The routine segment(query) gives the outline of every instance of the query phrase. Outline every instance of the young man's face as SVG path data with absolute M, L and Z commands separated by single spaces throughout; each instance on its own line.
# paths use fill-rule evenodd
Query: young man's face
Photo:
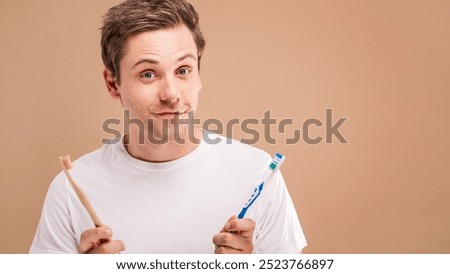
M 186 26 L 182 25 L 175 28 L 141 33 L 129 38 L 120 65 L 120 85 L 116 85 L 116 91 L 109 89 L 112 96 L 120 99 L 124 108 L 130 111 L 130 117 L 144 121 L 145 129 L 156 138 L 164 136 L 173 134 L 174 127 L 173 119 L 187 119 L 190 111 L 196 111 L 199 92 L 202 87 L 198 69 L 198 57 L 196 44 L 190 31 Z M 178 126 L 181 135 L 187 130 L 187 125 Z M 147 127 L 148 119 L 153 120 L 153 126 Z M 164 123 L 169 126 L 163 129 Z

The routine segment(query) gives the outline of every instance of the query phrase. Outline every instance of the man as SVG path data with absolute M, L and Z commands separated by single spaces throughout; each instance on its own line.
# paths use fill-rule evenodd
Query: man
M 201 83 L 199 69 L 205 42 L 199 27 L 198 15 L 192 6 L 184 0 L 128 0 L 110 9 L 104 17 L 101 42 L 105 84 L 111 97 L 120 101 L 134 123 L 126 136 L 82 157 L 73 163 L 72 175 L 87 195 L 106 226 L 95 227 L 62 172 L 56 177 L 49 188 L 38 229 L 30 253 L 210 253 L 299 253 L 306 244 L 294 207 L 280 172 L 275 173 L 271 180 L 267 182 L 263 193 L 248 212 L 247 218 L 239 219 L 235 216 L 244 204 L 270 161 L 269 155 L 263 151 L 234 141 L 230 143 L 220 136 L 192 127 L 193 114 L 196 110 Z M 204 140 L 215 140 L 214 145 Z

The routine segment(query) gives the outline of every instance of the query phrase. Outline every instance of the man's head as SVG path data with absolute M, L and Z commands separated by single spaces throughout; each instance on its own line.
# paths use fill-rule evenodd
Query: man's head
M 141 136 L 146 137 L 149 141 L 153 136 L 160 140 L 174 140 L 176 135 L 184 138 L 190 132 L 187 123 L 180 125 L 176 124 L 193 116 L 198 104 L 198 96 L 202 86 L 199 73 L 200 59 L 205 43 L 198 25 L 198 16 L 192 6 L 183 0 L 128 0 L 114 7 L 107 12 L 102 30 L 102 53 L 106 68 L 103 73 L 106 86 L 110 96 L 114 99 L 119 99 L 124 109 L 129 111 L 129 117 L 135 121 L 139 120 L 143 122 L 145 126 L 133 125 L 129 128 L 129 138 L 135 139 Z
M 198 64 L 200 67 L 200 61 L 205 45 L 205 40 L 200 30 L 199 21 L 199 17 L 192 5 L 183 0 L 127 0 L 122 3 L 113 7 L 105 14 L 102 28 L 101 29 L 101 43 L 103 63 L 115 79 L 118 85 L 120 82 L 120 60 L 123 58 L 128 38 L 132 36 L 143 32 L 170 29 L 180 25 L 184 25 L 189 29 L 192 34 L 197 47 Z

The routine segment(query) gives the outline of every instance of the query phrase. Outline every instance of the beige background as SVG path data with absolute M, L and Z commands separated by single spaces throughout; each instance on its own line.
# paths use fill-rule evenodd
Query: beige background
M 288 155 L 283 171 L 309 243 L 304 253 L 450 253 L 450 247 L 450 114 L 448 109 L 450 101 L 450 30 L 450 1 L 426 0 L 329 1 L 293 0 L 234 0 L 230 1 L 192 0 L 201 16 L 201 23 L 208 42 L 203 62 L 202 76 L 203 84 L 199 113 L 202 118 L 215 117 L 226 121 L 232 118 L 261 118 L 266 110 L 271 109 L 273 118 L 293 118 L 295 124 L 288 133 L 277 135 L 277 145 L 270 145 L 262 140 L 257 146 L 270 152 L 281 151 Z M 46 191 L 52 179 L 59 171 L 58 155 L 70 154 L 74 159 L 98 147 L 102 136 L 101 122 L 110 117 L 121 117 L 120 105 L 108 98 L 102 80 L 98 30 L 103 12 L 119 1 L 0 0 L 0 165 L 0 253 L 26 253 L 34 235 Z M 335 122 L 340 116 L 350 118 L 340 129 L 350 144 L 308 144 L 285 145 L 284 140 L 308 118 L 325 119 L 325 108 L 332 108 Z M 323 136 L 325 130 L 321 128 L 311 132 Z M 239 139 L 242 134 L 236 131 L 232 136 Z

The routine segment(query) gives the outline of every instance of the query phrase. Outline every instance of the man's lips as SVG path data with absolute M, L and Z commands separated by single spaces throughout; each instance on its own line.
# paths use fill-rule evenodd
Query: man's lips
M 182 111 L 170 111 L 156 112 L 152 113 L 157 117 L 162 118 L 175 118 L 183 115 L 187 112 L 184 110 Z

